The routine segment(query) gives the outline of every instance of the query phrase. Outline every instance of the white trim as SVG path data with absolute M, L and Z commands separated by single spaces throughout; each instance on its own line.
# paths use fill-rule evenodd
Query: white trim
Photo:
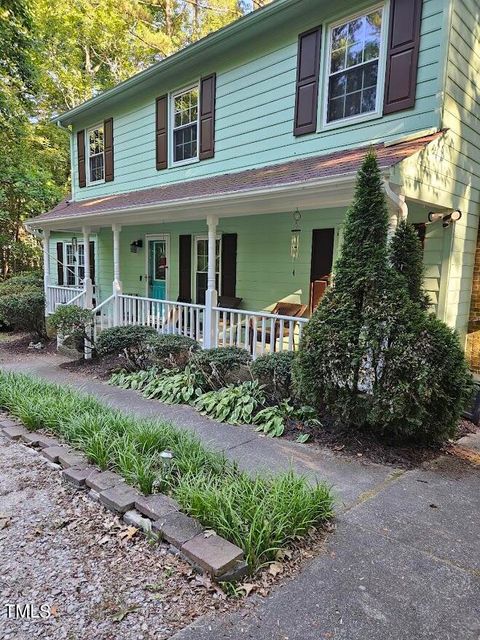
M 176 167 L 183 166 L 199 162 L 200 127 L 200 81 L 198 81 L 180 89 L 169 93 L 168 116 L 168 167 Z M 174 102 L 176 97 L 195 89 L 196 87 L 198 92 L 197 117 L 197 152 L 195 157 L 179 161 L 174 161 L 174 135 L 174 117 L 175 113 L 174 108 Z
M 383 106 L 385 83 L 386 63 L 390 0 L 384 0 L 360 11 L 328 23 L 324 31 L 322 50 L 327 53 L 323 61 L 321 77 L 321 97 L 320 120 L 318 128 L 319 133 L 383 117 Z M 349 22 L 361 16 L 365 16 L 379 9 L 382 9 L 382 23 L 380 39 L 380 46 L 378 64 L 376 95 L 376 107 L 374 111 L 329 122 L 327 121 L 328 107 L 328 91 L 330 75 L 331 53 L 331 32 L 336 27 Z M 364 64 L 354 66 L 363 66 Z
M 104 123 L 100 122 L 86 128 L 85 129 L 85 149 L 86 171 L 86 187 L 102 184 L 105 182 L 105 136 Z M 94 131 L 101 128 L 103 131 L 103 178 L 99 180 L 92 181 L 90 177 L 90 169 L 89 138 L 90 131 Z M 78 155 L 78 148 L 77 153 Z
M 150 253 L 149 248 L 149 241 L 165 240 L 166 244 L 166 248 L 167 266 L 165 284 L 166 289 L 165 294 L 165 299 L 168 299 L 170 288 L 170 234 L 166 233 L 162 234 L 145 234 L 145 286 L 146 298 L 150 297 L 149 266 L 149 257 Z

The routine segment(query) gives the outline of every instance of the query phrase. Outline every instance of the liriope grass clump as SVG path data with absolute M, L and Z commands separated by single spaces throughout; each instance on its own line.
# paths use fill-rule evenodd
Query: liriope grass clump
M 251 570 L 274 558 L 277 550 L 331 517 L 333 501 L 330 491 L 324 484 L 310 485 L 306 479 L 291 472 L 278 476 L 258 476 L 254 478 L 239 470 L 236 464 L 226 459 L 224 455 L 208 450 L 194 434 L 164 421 L 136 418 L 113 409 L 90 396 L 22 374 L 0 372 L 0 406 L 19 418 L 29 430 L 47 429 L 84 452 L 88 459 L 102 469 L 111 469 L 121 474 L 125 480 L 147 494 L 157 491 L 166 492 L 178 500 L 184 511 L 243 549 Z M 173 451 L 172 465 L 163 465 L 160 453 L 165 450 Z

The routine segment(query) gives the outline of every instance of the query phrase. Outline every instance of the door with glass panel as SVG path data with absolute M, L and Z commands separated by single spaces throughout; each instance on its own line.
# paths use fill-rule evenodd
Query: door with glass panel
M 148 271 L 149 297 L 162 300 L 166 299 L 167 295 L 168 254 L 168 238 L 166 236 L 153 239 L 148 241 L 148 253 L 149 267 Z
M 197 237 L 195 243 L 195 299 L 197 304 L 205 304 L 205 293 L 207 289 L 208 269 L 208 239 L 205 237 Z M 216 289 L 219 294 L 219 290 L 220 276 L 220 259 L 221 243 L 219 238 L 216 239 L 216 260 L 215 264 L 216 276 Z

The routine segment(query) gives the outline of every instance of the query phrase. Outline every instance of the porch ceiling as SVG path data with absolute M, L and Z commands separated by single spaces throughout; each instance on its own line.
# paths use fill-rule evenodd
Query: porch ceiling
M 356 173 L 361 164 L 367 149 L 363 147 L 324 155 L 305 158 L 275 165 L 228 174 L 165 185 L 154 188 L 73 202 L 63 201 L 51 211 L 27 222 L 28 227 L 61 230 L 72 230 L 87 226 L 98 228 L 116 223 L 123 225 L 157 223 L 203 219 L 212 214 L 222 218 L 280 212 L 296 208 L 307 210 L 349 205 L 352 198 Z M 434 133 L 419 138 L 388 145 L 382 144 L 373 145 L 382 173 L 387 174 L 402 161 L 420 151 L 442 133 Z

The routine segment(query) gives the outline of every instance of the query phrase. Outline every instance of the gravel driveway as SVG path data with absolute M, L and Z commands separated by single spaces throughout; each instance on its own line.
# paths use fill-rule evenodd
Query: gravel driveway
M 188 564 L 168 551 L 165 545 L 151 543 L 81 492 L 77 493 L 61 482 L 60 474 L 38 454 L 17 443 L 11 443 L 0 434 L 0 638 L 6 640 L 49 639 L 88 640 L 157 639 L 168 638 L 200 615 L 234 607 L 206 579 L 195 575 Z M 25 611 L 35 619 L 16 618 L 8 617 L 15 609 L 6 605 L 32 605 Z M 39 618 L 41 605 L 50 605 L 50 618 Z

